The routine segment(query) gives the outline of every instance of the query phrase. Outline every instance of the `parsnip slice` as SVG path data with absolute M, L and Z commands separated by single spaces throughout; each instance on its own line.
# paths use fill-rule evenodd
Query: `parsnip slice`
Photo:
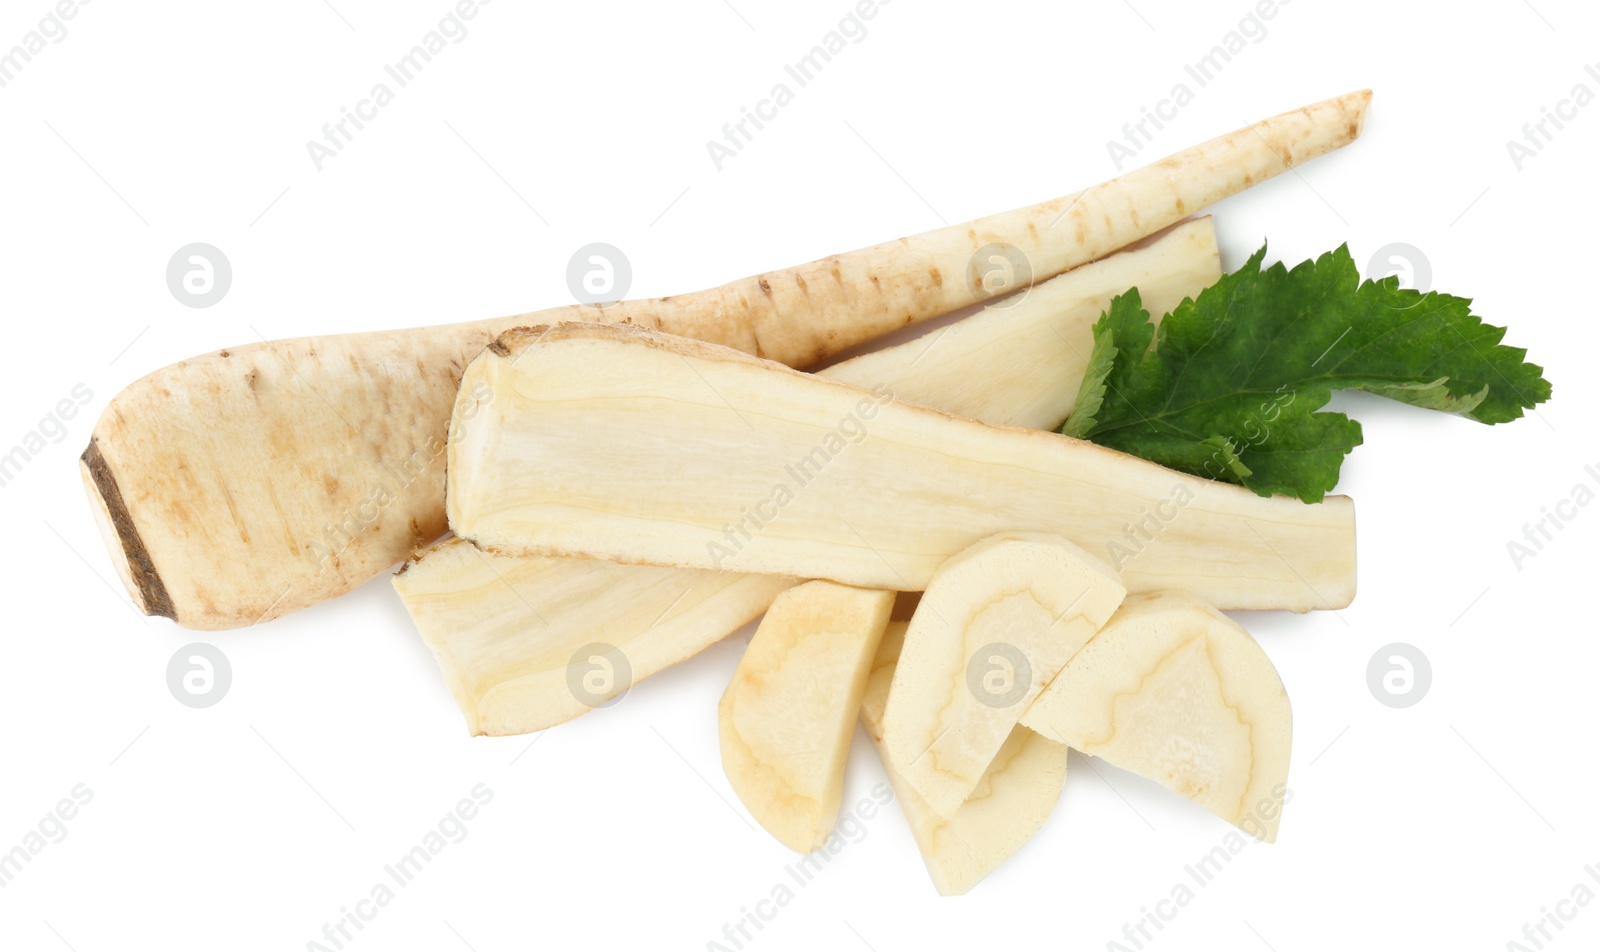
M 825 844 L 838 816 L 850 741 L 868 675 L 895 600 L 895 592 L 858 589 L 814 580 L 778 594 L 753 637 L 718 707 L 722 762 L 733 789 L 758 822 L 784 844 L 801 853 L 811 853 Z
M 1301 610 L 1345 606 L 1354 594 L 1354 511 L 1346 496 L 1311 505 L 1177 473 L 1124 454 L 1052 433 L 990 426 L 896 400 L 890 386 L 869 391 L 798 372 L 736 351 L 627 326 L 568 324 L 507 332 L 467 368 L 462 392 L 485 394 L 452 421 L 447 506 L 453 530 L 483 547 L 518 555 L 574 555 L 618 561 L 822 578 L 867 588 L 919 590 L 944 560 L 997 531 L 1028 530 L 1060 534 L 1090 552 L 1108 552 L 1147 521 L 1136 557 L 1116 559 L 1130 591 L 1191 590 L 1222 607 Z
M 713 587 L 703 572 L 542 557 L 522 558 L 486 553 L 453 539 L 431 545 L 393 583 L 425 642 L 431 647 L 473 733 L 512 734 L 543 729 L 590 710 L 568 690 L 561 664 L 584 645 L 621 642 L 635 682 L 705 648 L 762 611 L 792 581 L 760 575 L 749 582 Z M 1112 297 L 1136 285 L 1153 315 L 1164 313 L 1218 279 L 1221 273 L 1212 219 L 1204 218 L 1180 225 L 1139 247 L 1076 269 L 1035 287 L 1024 300 L 981 312 L 918 339 L 824 369 L 820 375 L 851 382 L 888 381 L 907 398 L 996 424 L 1052 425 L 1068 415 L 1091 343 L 1091 328 Z
M 937 813 L 948 817 L 966 800 L 1030 703 L 1068 661 L 1112 615 L 1127 593 L 1111 569 L 1063 538 L 1037 533 L 1007 533 L 982 541 L 944 563 L 933 576 L 911 620 L 888 700 L 884 721 L 885 747 L 896 769 Z
M 1021 718 L 1023 724 L 1070 747 L 1161 783 L 1264 841 L 1274 841 L 1287 786 L 1292 721 L 1288 697 L 1273 665 L 1255 640 L 1232 620 L 1193 595 L 1169 593 L 1130 597 L 1100 632 L 1073 658 Z
M 711 641 L 708 631 L 722 637 L 760 614 L 793 580 L 777 577 L 608 564 L 557 558 L 509 558 L 481 552 L 462 540 L 452 539 L 430 548 L 429 557 L 410 564 L 393 582 L 436 658 L 473 734 L 499 735 L 525 733 L 569 720 L 603 704 L 643 678 L 703 650 Z M 610 685 L 585 682 L 590 656 L 608 656 Z
M 1022 726 L 1014 728 L 965 802 L 949 817 L 941 816 L 926 803 L 912 784 L 895 769 L 884 746 L 884 712 L 907 625 L 892 621 L 882 640 L 861 704 L 861 722 L 879 749 L 881 759 L 930 876 L 940 895 L 963 895 L 1008 858 L 1040 828 L 1057 803 L 1067 775 L 1068 749 Z

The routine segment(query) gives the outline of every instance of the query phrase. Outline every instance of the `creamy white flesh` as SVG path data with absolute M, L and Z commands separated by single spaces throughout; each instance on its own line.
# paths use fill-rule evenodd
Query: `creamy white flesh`
M 1127 593 L 1109 567 L 1061 538 L 1038 533 L 1007 533 L 982 541 L 949 560 L 936 572 L 911 619 L 885 715 L 885 746 L 898 772 L 907 778 L 936 812 L 949 816 L 969 795 L 1029 704 L 1114 612 Z
M 823 578 L 858 587 L 921 590 L 944 560 L 991 534 L 1017 530 L 1055 533 L 1117 565 L 1130 591 L 1189 590 L 1224 608 L 1306 610 L 1346 606 L 1355 589 L 1354 511 L 1348 498 L 1334 496 L 1315 506 L 1189 476 L 1098 446 L 1043 431 L 994 427 L 899 400 L 887 383 L 870 391 L 797 372 L 732 350 L 624 326 L 572 325 L 509 332 L 468 367 L 462 392 L 484 394 L 455 415 L 450 449 L 447 509 L 454 532 L 484 548 L 508 554 L 581 556 L 624 562 Z M 1120 555 L 1137 538 L 1135 556 Z
M 1052 812 L 1066 781 L 1068 748 L 1021 726 L 1013 729 L 966 800 L 947 818 L 932 809 L 908 780 L 897 772 L 884 745 L 884 712 L 906 628 L 905 622 L 896 622 L 885 633 L 861 705 L 861 722 L 876 744 L 889 779 L 930 875 L 940 895 L 963 895 L 1030 839 Z
M 1167 593 L 1130 597 L 1099 633 L 1083 647 L 1022 716 L 1023 724 L 1070 747 L 1156 781 L 1265 841 L 1274 840 L 1287 788 L 1292 721 L 1288 697 L 1274 667 L 1257 642 L 1231 619 L 1192 595 Z
M 863 690 L 896 597 L 894 592 L 859 589 L 813 580 L 779 594 L 753 636 L 720 703 L 718 717 L 722 762 L 731 786 L 752 815 L 781 842 L 800 853 L 810 853 L 825 845 L 838 817 L 846 763 Z
M 567 688 L 566 665 L 578 648 L 600 641 L 624 650 L 635 682 L 712 644 L 757 615 L 792 581 L 785 578 L 712 573 L 558 558 L 522 558 L 482 552 L 454 538 L 431 546 L 393 582 L 421 635 L 434 652 L 472 732 L 499 735 L 541 730 L 591 709 Z M 1068 414 L 1092 340 L 1090 329 L 1113 296 L 1136 286 L 1153 314 L 1162 314 L 1218 279 L 1221 273 L 1212 219 L 1183 223 L 1139 248 L 1088 264 L 1035 287 L 1022 302 L 988 309 L 934 333 L 942 336 L 890 347 L 829 368 L 820 375 L 849 382 L 888 380 L 910 399 L 999 425 L 1052 426 Z

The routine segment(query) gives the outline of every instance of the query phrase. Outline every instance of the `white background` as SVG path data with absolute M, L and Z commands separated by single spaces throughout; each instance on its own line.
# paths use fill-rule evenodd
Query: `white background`
M 472 739 L 385 577 L 340 600 L 251 630 L 200 636 L 133 613 L 96 536 L 75 469 L 96 413 L 138 375 L 195 353 L 258 339 L 474 319 L 567 302 L 566 259 L 591 240 L 618 244 L 634 263 L 633 297 L 680 292 L 1055 196 L 1116 174 L 1105 147 L 1250 11 L 1247 1 L 895 2 L 720 173 L 705 148 L 851 9 L 849 1 L 536 4 L 497 0 L 320 173 L 305 148 L 451 9 L 447 0 L 121 4 L 99 0 L 0 91 L 0 271 L 7 348 L 0 451 L 17 444 L 79 382 L 94 394 L 84 411 L 0 493 L 9 534 L 0 687 L 0 852 L 16 844 L 79 782 L 94 799 L 0 894 L 0 942 L 13 949 L 304 949 L 479 782 L 495 796 L 470 827 L 347 947 L 357 949 L 702 948 L 781 880 L 793 855 L 747 822 L 719 769 L 714 709 L 743 637 L 640 685 L 620 704 L 534 738 Z M 1295 261 L 1349 241 L 1359 263 L 1395 240 L 1423 249 L 1438 288 L 1469 297 L 1548 373 L 1557 395 L 1536 417 L 1494 428 L 1369 399 L 1340 400 L 1367 428 L 1339 487 L 1358 501 L 1362 592 L 1337 614 L 1241 616 L 1277 663 L 1295 706 L 1292 796 L 1276 846 L 1250 846 L 1146 947 L 1242 949 L 1499 949 L 1573 889 L 1600 855 L 1594 800 L 1596 506 L 1518 571 L 1505 545 L 1597 467 L 1593 222 L 1600 104 L 1589 106 L 1518 172 L 1505 144 L 1588 76 L 1600 14 L 1576 0 L 1502 0 L 1464 5 L 1295 0 L 1161 133 L 1143 161 L 1279 111 L 1368 85 L 1377 91 L 1361 142 L 1216 208 L 1228 268 L 1270 236 L 1272 257 Z M 1146 781 L 1076 756 L 1060 808 L 1033 842 L 964 899 L 937 898 L 896 807 L 880 815 L 747 949 L 1105 948 L 1227 834 L 1225 824 Z M 167 658 L 196 639 L 215 643 L 232 660 L 233 689 L 216 708 L 182 708 L 165 686 Z M 222 247 L 235 271 L 229 295 L 208 310 L 181 307 L 163 277 L 173 251 L 196 240 Z M 1367 660 L 1389 642 L 1414 643 L 1432 660 L 1433 688 L 1417 707 L 1392 711 L 1367 691 Z M 0 14 L 0 50 L 20 40 L 52 7 L 46 0 L 10 0 Z M 1600 907 L 1581 909 L 1552 947 L 1593 947 L 1600 938 Z M 882 780 L 872 749 L 858 734 L 845 802 Z

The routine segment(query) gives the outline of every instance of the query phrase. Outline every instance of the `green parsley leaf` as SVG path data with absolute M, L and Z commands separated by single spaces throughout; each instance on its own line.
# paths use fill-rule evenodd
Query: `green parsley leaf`
M 1336 485 L 1343 458 L 1363 440 L 1359 424 L 1342 413 L 1322 410 L 1334 390 L 1358 389 L 1420 407 L 1456 413 L 1490 425 L 1516 419 L 1552 394 L 1541 367 L 1525 362 L 1525 350 L 1500 344 L 1505 332 L 1472 314 L 1470 299 L 1400 288 L 1397 277 L 1363 282 L 1346 246 L 1290 269 L 1279 263 L 1263 269 L 1265 244 L 1245 266 L 1180 305 L 1155 328 L 1135 289 L 1114 299 L 1094 328 L 1094 346 L 1075 406 L 1061 431 L 1192 474 L 1241 484 L 1262 495 L 1284 494 L 1315 503 Z

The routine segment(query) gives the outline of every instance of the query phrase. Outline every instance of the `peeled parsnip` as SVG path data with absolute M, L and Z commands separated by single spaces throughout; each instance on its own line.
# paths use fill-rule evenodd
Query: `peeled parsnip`
M 685 295 L 595 307 L 575 306 L 462 325 L 245 344 L 180 362 L 137 381 L 112 400 L 96 427 L 81 464 L 84 482 L 114 565 L 140 609 L 200 630 L 239 627 L 280 616 L 346 592 L 444 532 L 442 456 L 459 374 L 475 353 L 509 327 L 570 321 L 622 322 L 721 344 L 796 366 L 808 366 L 880 334 L 982 301 L 991 294 L 979 272 L 984 246 L 1004 243 L 1020 252 L 1036 281 L 1104 256 L 1264 179 L 1351 142 L 1360 132 L 1371 93 L 1362 91 L 1295 110 L 1225 135 L 1075 195 Z
M 888 382 L 900 398 L 992 424 L 1056 430 L 1070 411 L 1092 349 L 1091 328 L 1115 296 L 1137 286 L 1156 320 L 1221 277 L 1221 266 L 1211 217 L 1181 224 L 1134 249 L 1104 258 L 1032 287 L 1020 302 L 993 306 L 904 345 L 876 350 L 828 368 L 820 376 L 868 389 Z
M 897 772 L 908 780 L 933 811 L 948 817 L 966 800 L 1030 703 L 1114 612 L 1127 593 L 1107 564 L 1061 538 L 1041 533 L 1009 532 L 984 540 L 953 557 L 937 569 L 909 624 L 884 716 L 883 750 Z
M 896 598 L 895 592 L 859 589 L 811 580 L 778 595 L 751 640 L 718 706 L 721 758 L 729 783 L 754 818 L 781 842 L 804 855 L 823 847 L 837 822 L 850 744 L 865 684 Z
M 626 326 L 571 324 L 509 331 L 467 367 L 462 389 L 486 394 L 453 420 L 446 508 L 453 531 L 481 547 L 513 555 L 567 555 L 637 563 L 821 578 L 865 588 L 921 591 L 943 561 L 985 537 L 1010 530 L 1055 533 L 1118 567 L 1129 591 L 1188 590 L 1223 608 L 1303 611 L 1348 605 L 1355 592 L 1354 510 L 1347 496 L 1312 505 L 1186 475 L 1097 445 L 1042 431 L 994 427 L 898 400 L 887 384 L 870 391 L 798 372 L 733 350 Z M 1120 552 L 1135 523 L 1149 525 L 1131 557 Z
M 794 580 L 778 577 L 633 566 L 569 559 L 512 559 L 485 553 L 453 537 L 431 546 L 426 555 L 394 576 L 394 585 L 436 659 L 472 734 L 498 736 L 536 731 L 574 718 L 605 702 L 569 678 L 587 655 L 619 653 L 627 662 L 618 691 L 703 650 L 763 612 Z
M 1287 791 L 1292 720 L 1288 696 L 1270 659 L 1248 632 L 1206 602 L 1182 592 L 1130 597 L 1104 627 L 1071 660 L 1022 715 L 1021 723 L 1049 738 L 1160 783 L 1264 841 L 1274 841 Z
M 393 580 L 421 635 L 433 651 L 473 734 L 501 735 L 540 730 L 589 711 L 588 699 L 568 690 L 567 664 L 582 646 L 601 642 L 615 647 L 627 657 L 634 682 L 704 649 L 762 612 L 793 580 L 555 558 L 520 558 L 482 552 L 457 538 L 434 544 Z M 1213 221 L 1206 218 L 1177 226 L 1141 247 L 1078 268 L 1035 287 L 1021 303 L 981 311 L 930 335 L 829 367 L 820 376 L 861 384 L 887 382 L 906 398 L 996 424 L 1051 427 L 1069 413 L 1092 341 L 1090 329 L 1112 297 L 1136 285 L 1153 314 L 1164 313 L 1218 279 L 1220 271 Z
M 1013 728 L 966 799 L 948 817 L 940 815 L 923 800 L 916 787 L 897 771 L 883 737 L 885 710 L 906 630 L 905 622 L 892 622 L 883 638 L 861 703 L 861 722 L 878 747 L 883 766 L 936 888 L 941 895 L 964 895 L 1033 836 L 1052 812 L 1062 792 L 1068 768 L 1068 748 L 1022 726 Z

